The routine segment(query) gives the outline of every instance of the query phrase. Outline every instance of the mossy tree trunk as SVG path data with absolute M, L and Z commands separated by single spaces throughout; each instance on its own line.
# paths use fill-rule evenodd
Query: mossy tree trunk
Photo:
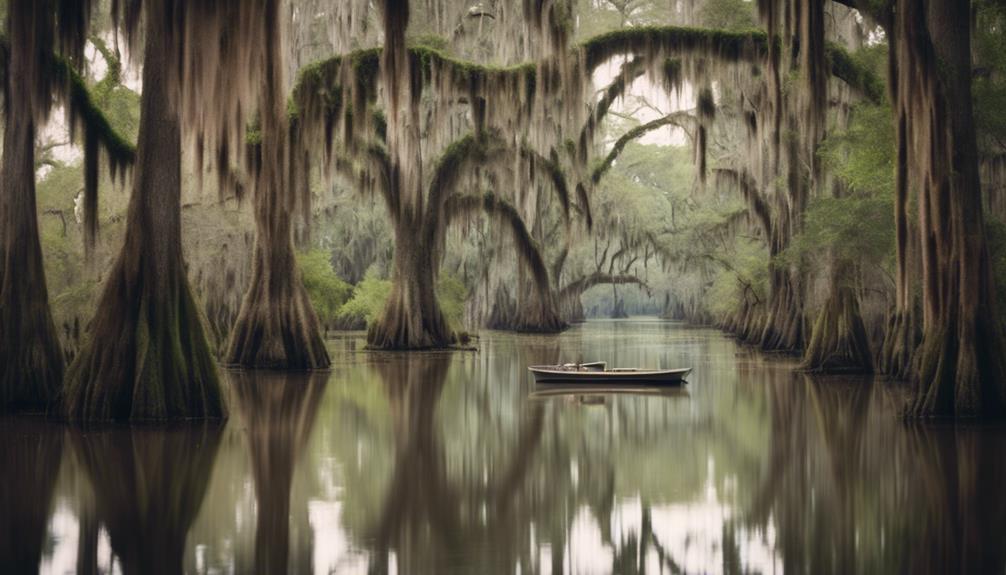
M 786 127 L 791 131 L 786 140 L 787 170 L 786 192 L 777 194 L 776 209 L 776 220 L 772 223 L 769 239 L 769 249 L 772 260 L 770 274 L 770 286 L 766 316 L 760 344 L 763 350 L 793 353 L 803 350 L 805 341 L 805 292 L 803 275 L 797 268 L 777 261 L 778 257 L 789 247 L 792 239 L 802 228 L 803 215 L 808 201 L 810 176 L 806 169 L 799 136 L 799 124 L 794 114 L 789 114 Z
M 10 2 L 8 8 L 10 51 L 8 57 L 2 165 L 0 169 L 0 309 L 0 411 L 23 408 L 42 410 L 54 400 L 62 384 L 64 361 L 49 304 L 36 208 L 35 165 L 36 110 L 42 103 L 32 101 L 35 75 L 43 72 L 30 69 L 41 60 L 34 52 L 45 49 L 36 45 L 36 27 L 44 27 L 44 15 L 35 14 L 37 7 L 32 0 Z
M 895 37 L 897 84 L 896 109 L 907 112 L 912 124 L 904 135 L 915 147 L 911 152 L 919 197 L 919 215 L 921 240 L 923 341 L 916 353 L 916 396 L 909 413 L 917 417 L 957 417 L 1002 416 L 1006 410 L 1006 363 L 1000 319 L 997 312 L 982 208 L 976 137 L 972 105 L 971 69 L 970 2 L 953 0 L 899 0 L 896 8 Z
M 296 199 L 288 166 L 292 166 L 288 136 L 289 129 L 285 106 L 282 55 L 282 21 L 278 0 L 268 0 L 266 11 L 266 57 L 260 116 L 262 129 L 261 157 L 255 159 L 253 168 L 256 172 L 255 201 L 256 234 L 251 284 L 245 296 L 225 353 L 226 363 L 248 368 L 315 369 L 328 367 L 330 362 L 321 333 L 320 324 L 302 281 L 293 248 L 291 223 Z
M 883 344 L 878 357 L 878 367 L 881 372 L 898 379 L 910 379 L 912 372 L 912 362 L 919 340 L 917 316 L 912 291 L 910 268 L 918 256 L 917 230 L 912 230 L 908 220 L 909 174 L 908 110 L 903 106 L 898 106 L 895 121 L 898 146 L 897 155 L 895 208 L 896 236 L 896 306 L 889 318 Z M 896 63 L 896 51 L 892 50 L 890 54 L 892 68 Z
M 381 316 L 368 331 L 368 345 L 381 349 L 422 349 L 447 347 L 456 342 L 456 336 L 449 326 L 436 295 L 436 278 L 440 262 L 437 256 L 439 250 L 429 242 L 429 235 L 425 233 L 425 226 L 437 226 L 436 222 L 421 222 L 415 217 L 403 213 L 394 225 L 395 235 L 395 254 L 393 260 L 392 290 Z
M 833 264 L 829 295 L 817 318 L 804 355 L 803 367 L 812 371 L 823 372 L 838 372 L 871 373 L 873 369 L 873 360 L 865 327 L 860 311 L 858 292 L 856 288 L 858 273 L 856 266 L 848 262 L 839 261 Z
M 88 340 L 68 372 L 65 408 L 71 418 L 85 420 L 128 420 L 132 421 L 222 417 L 226 414 L 215 363 L 204 332 L 201 309 L 195 300 L 187 280 L 181 246 L 181 135 L 177 99 L 166 76 L 175 63 L 169 56 L 175 52 L 166 24 L 156 17 L 168 11 L 156 0 L 147 10 L 139 143 L 124 244 L 103 288 Z

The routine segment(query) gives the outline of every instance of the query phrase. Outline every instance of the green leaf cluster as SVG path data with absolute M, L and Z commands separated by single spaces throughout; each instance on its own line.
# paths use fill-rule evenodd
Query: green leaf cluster
M 329 253 L 323 250 L 317 249 L 298 254 L 297 258 L 301 273 L 303 282 L 316 313 L 323 324 L 330 324 L 336 320 L 340 310 L 350 298 L 353 292 L 353 287 L 339 278 L 333 269 L 331 263 Z
M 378 278 L 373 272 L 369 272 L 353 291 L 352 296 L 339 310 L 337 314 L 339 322 L 348 325 L 363 323 L 369 326 L 379 317 L 391 292 L 392 285 L 389 280 Z

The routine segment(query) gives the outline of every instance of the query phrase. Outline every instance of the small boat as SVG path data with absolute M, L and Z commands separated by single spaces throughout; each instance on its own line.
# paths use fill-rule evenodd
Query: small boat
M 691 368 L 663 370 L 647 370 L 636 368 L 620 368 L 606 369 L 606 362 L 594 362 L 582 364 L 566 364 L 550 366 L 532 366 L 528 368 L 534 375 L 536 383 L 575 383 L 648 384 L 652 385 L 659 384 L 667 385 L 684 383 L 686 378 L 691 372 Z

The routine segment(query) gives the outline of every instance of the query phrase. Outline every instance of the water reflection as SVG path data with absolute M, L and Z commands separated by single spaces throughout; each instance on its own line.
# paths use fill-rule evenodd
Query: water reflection
M 0 436 L 2 443 L 0 450 L 0 565 L 6 573 L 33 573 L 38 569 L 46 542 L 47 524 L 63 450 L 63 436 L 61 428 L 54 428 L 38 418 L 0 418 Z
M 232 372 L 230 376 L 233 392 L 247 435 L 257 506 L 254 558 L 248 570 L 265 573 L 310 572 L 310 548 L 297 550 L 290 562 L 290 502 L 294 468 L 302 456 L 314 425 L 321 397 L 328 379 L 328 373 L 308 374 L 275 374 L 264 372 Z
M 217 426 L 178 425 L 168 428 L 110 428 L 98 430 L 73 429 L 68 434 L 74 453 L 93 490 L 94 509 L 101 526 L 107 533 L 116 569 L 126 574 L 182 574 L 187 535 L 200 509 L 218 450 L 222 430 Z M 98 556 L 98 537 L 93 536 L 93 519 L 85 517 L 82 524 L 91 524 L 91 535 L 80 538 L 78 556 L 85 562 Z
M 714 332 L 654 321 L 587 323 L 559 337 L 483 334 L 480 353 L 371 354 L 350 337 L 330 344 L 335 368 L 329 376 L 228 375 L 232 417 L 223 428 L 69 430 L 37 420 L 0 419 L 3 491 L 0 495 L 0 572 L 85 573 L 676 573 L 870 573 L 1001 572 L 1006 565 L 1006 496 L 1006 433 L 1002 427 L 908 426 L 895 417 L 905 390 L 864 378 L 812 378 L 794 371 L 791 363 L 747 350 Z M 541 393 L 526 370 L 528 364 L 604 358 L 613 364 L 695 368 L 687 388 L 647 393 Z

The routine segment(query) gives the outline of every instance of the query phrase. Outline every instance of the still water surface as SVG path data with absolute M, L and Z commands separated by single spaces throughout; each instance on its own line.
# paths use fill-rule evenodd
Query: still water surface
M 711 330 L 654 320 L 592 321 L 557 337 L 484 332 L 477 353 L 378 354 L 362 351 L 363 338 L 352 334 L 330 342 L 334 371 L 319 375 L 227 374 L 231 417 L 223 426 L 85 430 L 29 419 L 1 419 L 0 572 L 83 573 L 521 573 L 961 573 L 1002 572 L 1006 561 L 1006 433 L 1001 427 L 908 426 L 895 417 L 905 390 L 866 378 L 813 378 L 797 372 L 789 360 L 764 357 Z M 664 392 L 581 395 L 540 393 L 525 368 L 529 364 L 605 359 L 613 366 L 694 367 L 689 386 Z

